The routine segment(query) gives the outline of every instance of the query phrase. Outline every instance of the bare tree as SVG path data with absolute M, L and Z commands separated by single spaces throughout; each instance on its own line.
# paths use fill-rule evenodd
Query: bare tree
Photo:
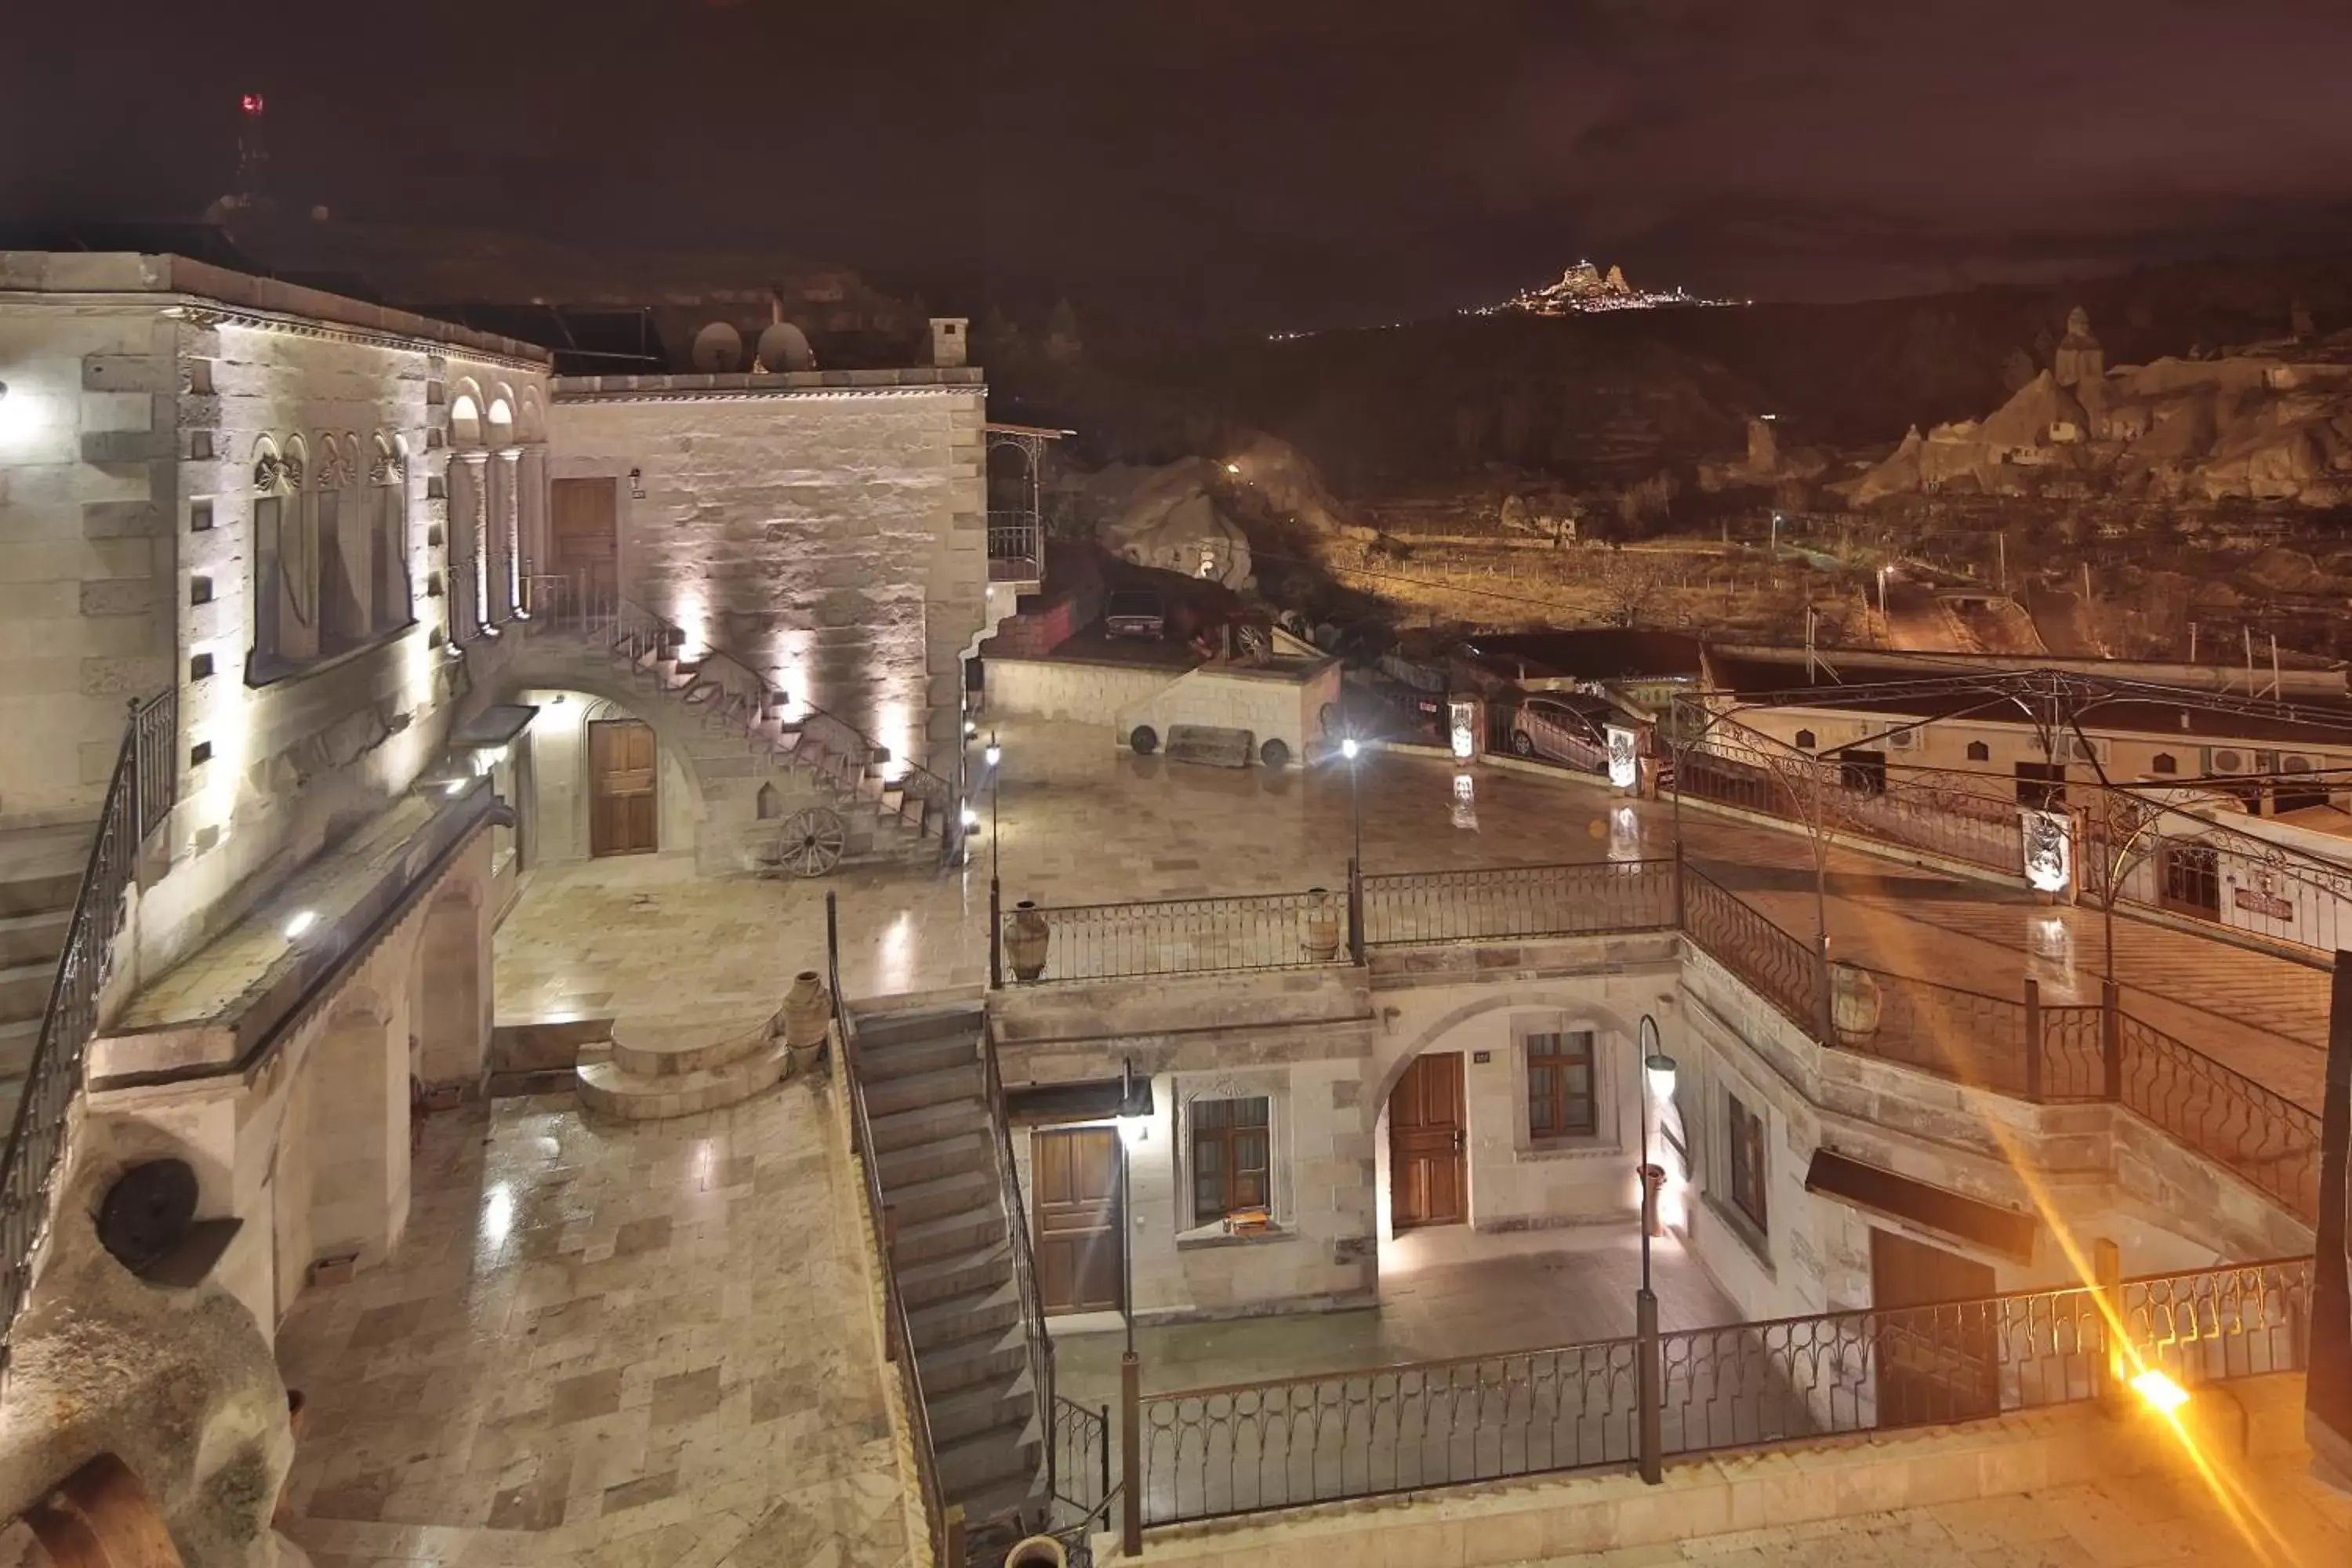
M 1643 623 L 1667 585 L 1670 575 L 1666 558 L 1659 553 L 1614 548 L 1594 553 L 1588 581 L 1601 594 L 1609 625 L 1628 628 Z

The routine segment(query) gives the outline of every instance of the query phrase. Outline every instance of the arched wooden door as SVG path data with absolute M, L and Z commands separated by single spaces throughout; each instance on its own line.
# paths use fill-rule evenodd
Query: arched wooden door
M 1391 1094 L 1389 1108 L 1392 1226 L 1400 1232 L 1412 1227 L 1462 1223 L 1466 1220 L 1466 1133 L 1464 1090 L 1464 1059 L 1460 1052 L 1429 1052 L 1412 1059 Z

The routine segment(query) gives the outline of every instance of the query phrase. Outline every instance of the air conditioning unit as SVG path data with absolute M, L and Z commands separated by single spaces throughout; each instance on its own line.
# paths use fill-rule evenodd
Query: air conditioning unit
M 2066 754 L 2071 762 L 2088 763 L 2095 760 L 2102 767 L 2108 762 L 2110 754 L 2110 742 L 2105 739 L 2096 738 L 2093 739 L 2071 738 L 2066 746 Z
M 1882 739 L 1888 751 L 1915 751 L 1922 746 L 1921 731 L 1915 728 L 1891 731 Z
M 2235 747 L 2209 746 L 2204 749 L 2205 772 L 2210 774 L 2233 774 L 2248 772 L 2248 756 L 2245 751 Z
M 2291 773 L 2317 772 L 2324 771 L 2328 764 L 2323 758 L 2299 753 L 2283 753 L 2279 758 L 2279 771 Z

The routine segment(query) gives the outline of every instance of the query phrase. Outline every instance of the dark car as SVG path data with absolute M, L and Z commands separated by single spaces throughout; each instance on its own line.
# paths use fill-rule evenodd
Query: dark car
M 1112 638 L 1129 637 L 1155 640 L 1163 639 L 1166 629 L 1165 605 L 1159 593 L 1143 590 L 1126 590 L 1110 593 L 1107 600 L 1104 622 L 1105 634 Z

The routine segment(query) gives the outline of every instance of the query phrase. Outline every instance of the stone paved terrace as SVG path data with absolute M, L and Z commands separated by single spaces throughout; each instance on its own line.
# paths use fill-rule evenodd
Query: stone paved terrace
M 845 985 L 854 998 L 985 982 L 990 802 L 982 790 L 971 864 L 956 873 L 867 868 L 814 881 L 694 881 L 682 857 L 644 857 L 558 867 L 537 876 L 499 936 L 500 1019 L 671 1010 L 682 1000 L 779 995 L 795 969 L 823 966 L 824 892 L 841 898 Z M 1339 763 L 1279 773 L 1211 769 L 1114 752 L 1098 728 L 1026 721 L 999 726 L 1005 751 L 996 850 L 1007 908 L 1022 897 L 1054 905 L 1280 891 L 1343 885 L 1351 832 L 1349 778 Z M 2029 892 L 1836 849 L 1829 858 L 1832 951 L 1879 968 L 2013 998 L 2031 972 L 2048 1003 L 2096 1002 L 2104 954 L 2103 919 L 2095 908 L 2052 908 Z M 1372 753 L 1360 762 L 1363 860 L 1372 873 L 1670 855 L 1672 815 L 1665 804 L 1621 802 L 1598 784 L 1517 769 L 1478 769 L 1474 827 L 1454 826 L 1453 766 L 1433 758 Z M 2118 916 L 2116 963 L 2133 1012 L 2305 1105 L 2316 1107 L 2325 1056 L 2328 976 L 2315 969 L 2190 932 Z M 1693 862 L 1802 938 L 1814 929 L 1811 847 L 1801 836 L 1685 808 L 1685 838 Z M 2058 937 L 2066 958 L 2036 956 Z

